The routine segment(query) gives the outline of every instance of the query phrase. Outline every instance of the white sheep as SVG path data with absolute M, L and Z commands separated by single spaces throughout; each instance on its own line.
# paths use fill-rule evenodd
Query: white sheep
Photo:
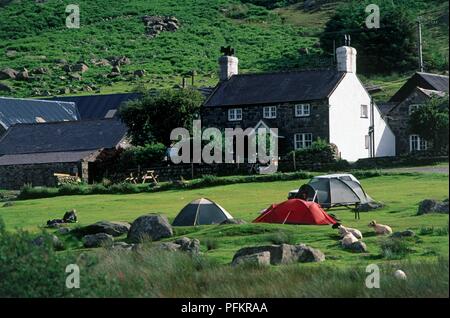
M 339 225 L 338 227 L 338 231 L 342 239 L 345 235 L 349 233 L 353 234 L 353 236 L 360 240 L 361 239 L 363 238 L 361 231 L 358 230 L 353 228 L 346 227 L 342 225 Z
M 376 224 L 378 223 L 374 220 L 372 220 L 368 225 L 369 227 L 373 227 L 377 235 L 391 234 L 392 232 L 392 230 L 390 226 L 381 224 Z
M 342 238 L 341 243 L 344 248 L 346 248 L 350 247 L 353 243 L 358 242 L 358 240 L 353 234 L 349 232 Z

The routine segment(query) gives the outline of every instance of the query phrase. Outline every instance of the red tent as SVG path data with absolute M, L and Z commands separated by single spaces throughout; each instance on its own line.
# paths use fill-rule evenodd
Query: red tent
M 336 224 L 337 222 L 320 207 L 320 205 L 314 202 L 306 201 L 299 199 L 291 199 L 281 203 L 272 205 L 267 209 L 257 218 L 252 223 L 269 223 L 292 224 L 304 224 L 317 225 Z

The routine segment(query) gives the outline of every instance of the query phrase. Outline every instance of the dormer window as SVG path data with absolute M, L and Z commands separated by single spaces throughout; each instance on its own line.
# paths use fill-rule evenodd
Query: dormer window
M 310 116 L 310 108 L 311 108 L 310 104 L 296 104 L 295 107 L 295 117 L 306 117 Z
M 275 106 L 267 106 L 263 107 L 263 118 L 268 119 L 273 119 L 277 117 L 277 107 Z
M 243 109 L 239 108 L 228 109 L 228 120 L 231 121 L 238 121 L 242 120 L 242 110 Z

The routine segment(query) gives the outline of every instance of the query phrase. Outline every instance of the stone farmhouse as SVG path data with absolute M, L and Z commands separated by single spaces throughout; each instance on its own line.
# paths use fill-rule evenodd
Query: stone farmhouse
M 126 136 L 127 128 L 124 124 L 115 119 L 103 119 L 99 120 L 71 121 L 62 122 L 25 124 L 17 124 L 11 127 L 0 140 L 0 189 L 18 189 L 25 184 L 31 184 L 35 186 L 56 186 L 55 173 L 79 176 L 81 180 L 91 183 L 99 166 L 115 156 L 121 149 L 129 146 Z
M 238 74 L 238 58 L 231 54 L 225 54 L 219 58 L 220 70 L 220 81 L 202 107 L 201 118 L 203 127 L 215 127 L 222 130 L 226 128 L 258 128 L 263 127 L 278 128 L 279 153 L 284 154 L 292 150 L 308 148 L 313 142 L 319 138 L 336 145 L 341 158 L 351 161 L 355 161 L 361 158 L 389 156 L 395 156 L 395 136 L 383 118 L 379 109 L 359 79 L 356 72 L 356 49 L 347 46 L 337 48 L 337 69 L 329 69 L 255 74 Z
M 449 93 L 449 76 L 419 72 L 417 72 L 399 89 L 386 106 L 386 118 L 389 125 L 393 131 L 396 137 L 396 154 L 398 155 L 421 151 L 427 151 L 430 147 L 429 143 L 418 135 L 410 133 L 408 125 L 410 114 L 434 96 L 443 96 Z

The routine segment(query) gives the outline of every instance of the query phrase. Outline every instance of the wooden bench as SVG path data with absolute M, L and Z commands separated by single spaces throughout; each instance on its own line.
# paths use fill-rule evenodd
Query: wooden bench
M 153 170 L 149 170 L 143 175 L 142 180 L 143 185 L 145 182 L 149 181 L 153 183 L 156 184 L 158 183 L 158 175 L 154 173 L 156 172 Z

